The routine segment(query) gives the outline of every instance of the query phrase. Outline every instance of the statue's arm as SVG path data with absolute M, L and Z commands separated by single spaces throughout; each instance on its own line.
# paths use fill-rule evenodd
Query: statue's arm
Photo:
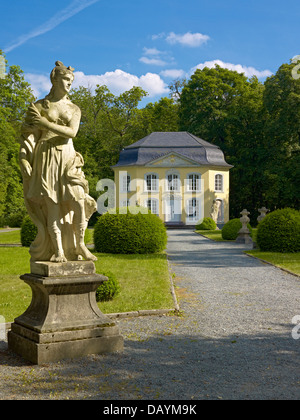
M 32 173 L 32 168 L 28 160 L 27 156 L 27 152 L 25 148 L 21 147 L 20 150 L 19 155 L 19 159 L 20 167 L 23 177 L 27 177 L 30 178 Z
M 81 117 L 81 113 L 80 109 L 76 106 L 74 106 L 74 111 L 73 116 L 68 126 L 61 125 L 48 121 L 46 117 L 42 117 L 38 109 L 35 105 L 31 105 L 31 119 L 33 124 L 38 128 L 42 130 L 48 130 L 62 137 L 69 138 L 74 138 L 78 131 Z

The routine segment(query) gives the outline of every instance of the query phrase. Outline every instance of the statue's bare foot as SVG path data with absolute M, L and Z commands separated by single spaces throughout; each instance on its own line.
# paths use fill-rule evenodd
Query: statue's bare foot
M 83 256 L 85 260 L 92 261 L 97 261 L 97 257 L 96 257 L 89 251 L 85 245 L 81 245 L 79 244 L 77 248 L 77 252 L 78 256 Z
M 60 252 L 57 256 L 56 254 L 53 261 L 57 263 L 60 263 L 67 262 L 67 260 L 63 253 L 61 254 Z

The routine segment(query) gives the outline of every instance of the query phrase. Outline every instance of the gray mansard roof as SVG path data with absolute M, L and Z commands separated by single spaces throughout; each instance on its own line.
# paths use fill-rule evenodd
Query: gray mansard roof
M 133 144 L 124 148 L 120 154 L 119 162 L 113 167 L 134 166 L 145 166 L 158 159 L 173 153 L 181 156 L 198 165 L 222 166 L 223 167 L 233 167 L 225 161 L 223 153 L 219 147 L 203 140 L 187 132 L 153 132 L 153 133 Z

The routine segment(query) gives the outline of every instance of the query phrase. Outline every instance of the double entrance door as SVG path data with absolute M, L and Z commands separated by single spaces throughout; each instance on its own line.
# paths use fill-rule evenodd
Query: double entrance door
M 181 199 L 182 198 L 171 195 L 166 201 L 166 207 L 165 205 L 166 210 L 165 221 L 171 223 L 177 223 L 181 221 L 181 215 L 182 211 L 181 206 Z

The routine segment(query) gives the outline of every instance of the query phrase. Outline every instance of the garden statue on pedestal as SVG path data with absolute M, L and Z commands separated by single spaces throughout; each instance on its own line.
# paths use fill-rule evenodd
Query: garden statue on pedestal
M 74 79 L 73 68 L 64 66 L 61 62 L 57 61 L 56 66 L 52 71 L 50 77 L 52 84 L 51 92 L 44 98 L 30 105 L 22 129 L 20 153 L 20 164 L 23 177 L 24 197 L 27 210 L 31 218 L 38 228 L 38 234 L 30 249 L 31 261 L 45 261 L 62 262 L 79 260 L 83 258 L 87 260 L 96 260 L 95 256 L 86 248 L 84 241 L 84 235 L 89 218 L 96 210 L 96 202 L 88 194 L 88 183 L 82 171 L 83 159 L 81 155 L 75 151 L 72 140 L 78 132 L 81 115 L 80 109 L 69 100 L 68 94 Z
M 261 213 L 260 214 L 257 219 L 258 222 L 261 222 L 266 216 L 267 212 L 271 211 L 265 207 L 263 207 L 257 210 Z
M 238 243 L 249 244 L 253 244 L 252 238 L 251 238 L 249 229 L 248 228 L 248 223 L 250 222 L 250 218 L 248 217 L 250 213 L 246 210 L 248 209 L 244 209 L 240 214 L 243 216 L 240 219 L 241 224 L 242 222 L 242 228 L 239 230 L 238 235 L 236 241 Z
M 219 213 L 221 204 L 221 201 L 219 200 L 213 200 L 213 203 L 211 209 L 210 216 L 213 221 L 217 224 L 218 220 Z
M 103 275 L 97 274 L 94 262 L 97 258 L 85 247 L 84 236 L 89 218 L 96 211 L 96 203 L 88 194 L 88 184 L 82 171 L 83 157 L 75 151 L 72 140 L 76 135 L 79 128 L 81 113 L 79 108 L 71 102 L 67 96 L 74 78 L 73 69 L 65 66 L 58 61 L 50 76 L 53 87 L 45 98 L 30 105 L 22 131 L 20 153 L 20 165 L 22 170 L 25 202 L 29 215 L 38 228 L 38 235 L 30 247 L 31 261 L 31 273 L 19 277 L 32 288 L 32 300 L 30 306 L 22 315 L 15 319 L 8 334 L 9 349 L 35 364 L 43 364 L 91 354 L 101 354 L 123 350 L 123 339 L 115 323 L 101 312 L 96 302 L 96 289 L 109 279 Z

